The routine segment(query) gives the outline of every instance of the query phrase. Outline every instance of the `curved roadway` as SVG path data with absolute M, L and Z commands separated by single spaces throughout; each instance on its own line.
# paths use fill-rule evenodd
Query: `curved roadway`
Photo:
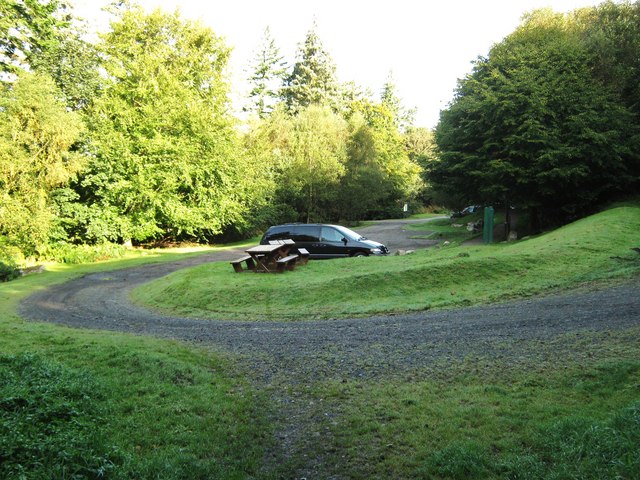
M 23 301 L 19 309 L 20 315 L 31 320 L 51 322 L 75 327 L 119 331 L 181 340 L 214 347 L 243 356 L 256 373 L 268 380 L 274 375 L 285 375 L 293 381 L 322 377 L 366 377 L 420 370 L 453 360 L 510 356 L 533 365 L 540 361 L 541 345 L 553 345 L 557 353 L 569 353 L 569 346 L 562 348 L 566 335 L 583 336 L 596 332 L 621 330 L 640 326 L 640 279 L 591 291 L 582 291 L 489 306 L 354 319 L 292 322 L 250 322 L 178 318 L 162 315 L 129 303 L 129 292 L 137 286 L 181 268 L 212 261 L 227 261 L 238 256 L 239 251 L 227 251 L 187 258 L 177 262 L 149 265 L 110 272 L 90 274 L 34 294 Z M 382 222 L 381 227 L 401 231 L 402 222 Z M 376 226 L 359 230 L 375 240 Z M 410 241 L 400 244 L 407 249 Z M 390 248 L 399 248 L 389 241 Z

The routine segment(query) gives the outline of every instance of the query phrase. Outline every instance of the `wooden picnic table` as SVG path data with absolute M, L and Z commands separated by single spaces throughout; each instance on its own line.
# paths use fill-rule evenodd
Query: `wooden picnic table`
M 281 244 L 260 245 L 247 249 L 245 252 L 251 256 L 255 263 L 255 271 L 258 272 L 273 273 L 278 271 L 277 265 L 278 259 L 288 258 L 292 245 L 288 243 Z
M 249 271 L 267 273 L 281 273 L 287 270 L 293 270 L 297 264 L 303 265 L 307 263 L 309 255 L 307 251 L 299 248 L 297 253 L 290 254 L 290 252 L 295 246 L 295 242 L 289 238 L 283 240 L 270 241 L 269 245 L 260 245 L 244 250 L 248 255 L 242 257 L 230 262 L 236 273 L 241 273 L 248 270 Z M 247 268 L 242 268 L 244 263 Z

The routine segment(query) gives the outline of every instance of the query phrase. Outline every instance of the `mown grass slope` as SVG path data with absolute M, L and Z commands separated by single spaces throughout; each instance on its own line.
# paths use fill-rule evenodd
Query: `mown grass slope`
M 326 382 L 315 387 L 316 396 L 337 407 L 326 427 L 333 434 L 324 447 L 324 454 L 335 460 L 335 472 L 348 478 L 449 479 L 548 479 L 573 478 L 597 480 L 608 478 L 632 479 L 640 476 L 640 388 L 640 363 L 638 359 L 638 328 L 633 332 L 590 337 L 594 344 L 587 348 L 578 345 L 569 337 L 562 341 L 573 346 L 578 355 L 547 358 L 534 369 L 526 369 L 498 359 L 475 361 L 469 359 L 463 364 L 441 366 L 439 380 L 397 379 L 383 382 L 359 381 Z
M 79 330 L 21 320 L 15 313 L 17 302 L 34 290 L 89 272 L 126 267 L 160 259 L 148 257 L 76 267 L 54 266 L 51 272 L 0 285 L 0 478 L 225 479 L 298 477 L 298 468 L 316 464 L 323 474 L 318 477 L 472 479 L 640 478 L 640 371 L 639 330 L 570 333 L 546 342 L 517 342 L 518 357 L 448 359 L 428 370 L 374 379 L 320 378 L 292 384 L 285 378 L 271 385 L 251 384 L 228 356 L 178 343 L 115 333 Z M 391 307 L 402 309 L 403 302 L 393 295 L 408 295 L 418 303 L 432 292 L 422 284 L 436 274 L 444 306 L 486 301 L 638 274 L 638 254 L 628 248 L 638 245 L 639 206 L 627 204 L 541 237 L 509 245 L 435 250 L 405 257 L 318 262 L 282 276 L 235 274 L 227 263 L 186 271 L 185 282 L 195 271 L 213 287 L 223 279 L 237 283 L 235 296 L 249 285 L 264 296 L 258 303 L 275 317 L 288 307 L 282 298 L 290 288 L 303 297 L 312 280 L 327 289 L 324 300 L 341 295 L 363 308 L 354 284 L 376 291 Z M 292 452 L 292 457 L 262 465 L 276 436 L 265 415 L 279 403 L 267 397 L 275 392 L 320 422 L 308 427 L 309 449 Z M 395 290 L 379 279 L 400 279 L 409 278 Z M 487 277 L 496 297 L 484 295 Z M 202 285 L 193 285 L 200 296 L 207 293 Z M 239 316 L 249 308 L 244 300 Z M 479 275 L 472 266 L 487 269 Z M 226 287 L 230 299 L 234 288 Z
M 634 203 L 613 208 L 537 237 L 512 243 L 473 247 L 457 246 L 419 251 L 407 256 L 378 257 L 317 261 L 282 275 L 238 274 L 226 263 L 209 264 L 178 272 L 138 288 L 133 295 L 135 301 L 175 314 L 214 318 L 261 319 L 288 319 L 327 318 L 404 311 L 413 311 L 493 302 L 570 288 L 596 281 L 636 276 L 640 271 L 640 255 L 630 249 L 640 243 L 640 205 Z
M 25 277 L 0 286 L 0 478 L 15 478 L 204 479 L 241 479 L 251 477 L 260 469 L 265 450 L 270 441 L 270 427 L 266 417 L 265 397 L 245 380 L 227 356 L 173 342 L 109 332 L 78 330 L 54 325 L 26 322 L 17 316 L 16 307 L 21 298 L 38 289 L 73 278 L 89 271 L 100 271 L 180 258 L 185 255 L 148 253 L 123 261 L 78 266 L 50 265 L 47 273 Z

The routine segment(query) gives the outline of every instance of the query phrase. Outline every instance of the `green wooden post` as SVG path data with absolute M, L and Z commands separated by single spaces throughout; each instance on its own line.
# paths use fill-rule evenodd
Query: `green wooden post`
M 494 207 L 485 207 L 484 212 L 483 237 L 483 241 L 485 244 L 489 244 L 493 242 L 493 234 L 494 212 Z

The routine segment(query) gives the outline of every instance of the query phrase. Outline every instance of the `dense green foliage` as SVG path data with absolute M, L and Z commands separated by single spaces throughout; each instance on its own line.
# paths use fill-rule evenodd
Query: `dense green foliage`
M 148 14 L 133 2 L 113 4 L 111 27 L 92 45 L 65 1 L 7 0 L 0 8 L 0 58 L 3 85 L 0 94 L 0 250 L 20 263 L 26 257 L 50 258 L 77 245 L 98 245 L 108 242 L 142 244 L 157 241 L 207 241 L 253 235 L 271 224 L 287 221 L 349 222 L 400 215 L 403 204 L 445 203 L 456 208 L 469 204 L 513 205 L 526 210 L 534 231 L 542 222 L 561 223 L 583 216 L 614 197 L 638 188 L 640 175 L 639 2 L 606 3 L 565 15 L 546 10 L 533 12 L 460 82 L 453 101 L 443 112 L 436 133 L 412 126 L 412 111 L 403 106 L 391 76 L 383 86 L 379 99 L 351 83 L 338 83 L 335 64 L 313 25 L 299 46 L 295 61 L 288 65 L 267 29 L 250 70 L 249 117 L 243 126 L 231 113 L 227 67 L 232 50 L 210 28 L 158 10 Z
M 0 72 L 16 72 L 22 67 L 37 62 L 38 57 L 46 54 L 57 47 L 59 41 L 58 32 L 67 27 L 70 19 L 67 3 L 59 0 L 6 0 L 0 3 Z
M 164 236 L 205 238 L 222 232 L 225 227 L 239 220 L 243 212 L 242 192 L 238 191 L 240 163 L 236 161 L 235 134 L 227 109 L 227 88 L 222 75 L 230 52 L 211 31 L 201 25 L 182 21 L 175 15 L 167 15 L 157 11 L 147 15 L 137 8 L 123 11 L 104 39 L 105 67 L 109 80 L 89 112 L 92 158 L 77 187 L 80 197 L 82 221 L 76 227 L 83 230 L 88 240 L 130 240 L 143 241 Z
M 210 28 L 158 10 L 148 14 L 132 1 L 111 5 L 112 24 L 94 45 L 85 42 L 82 28 L 65 2 L 4 1 L 0 25 L 3 80 L 0 134 L 0 245 L 4 257 L 74 258 L 90 256 L 81 245 L 95 245 L 96 255 L 109 250 L 103 243 L 139 243 L 188 240 L 207 241 L 248 235 L 279 221 L 342 220 L 397 214 L 420 188 L 419 169 L 404 146 L 398 116 L 403 111 L 392 85 L 386 86 L 379 104 L 352 85 L 339 85 L 334 64 L 313 27 L 300 47 L 296 63 L 289 70 L 268 30 L 252 67 L 249 111 L 256 114 L 242 130 L 231 114 L 226 70 L 231 50 Z M 24 119 L 33 111 L 33 120 Z
M 528 15 L 517 30 L 491 49 L 489 56 L 478 60 L 471 74 L 460 82 L 453 102 L 442 114 L 435 134 L 440 156 L 428 165 L 429 179 L 437 190 L 448 195 L 452 204 L 494 204 L 500 206 L 516 205 L 530 211 L 534 230 L 538 225 L 542 210 L 546 222 L 560 222 L 592 210 L 615 195 L 628 191 L 639 185 L 640 161 L 640 118 L 637 107 L 638 89 L 638 59 L 628 52 L 640 36 L 640 2 L 614 4 L 609 2 L 596 8 L 580 10 L 563 16 L 544 9 Z
M 64 186 L 78 174 L 87 160 L 78 150 L 76 143 L 84 128 L 79 115 L 68 111 L 59 97 L 60 93 L 51 79 L 46 76 L 24 72 L 11 87 L 4 86 L 0 92 L 0 245 L 17 247 L 25 254 L 44 253 L 52 235 L 60 224 L 55 211 L 55 190 Z

